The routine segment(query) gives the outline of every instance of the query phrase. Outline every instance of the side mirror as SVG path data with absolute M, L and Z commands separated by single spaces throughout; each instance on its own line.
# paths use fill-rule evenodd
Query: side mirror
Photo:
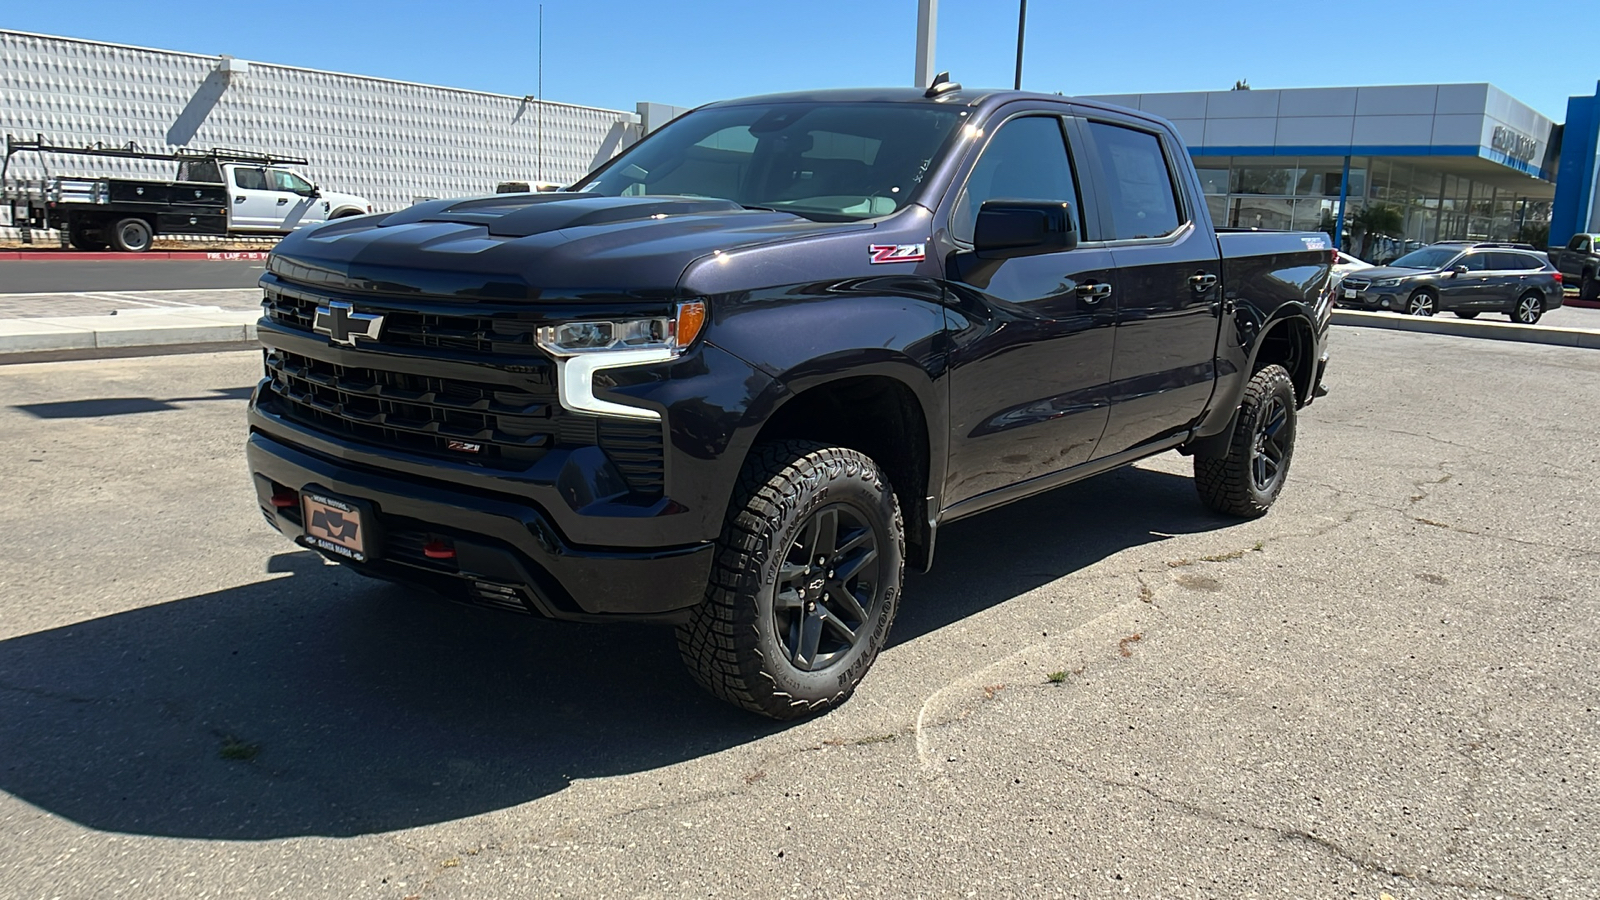
M 986 201 L 982 204 L 975 223 L 974 246 L 978 256 L 985 259 L 1005 259 L 1073 250 L 1078 244 L 1075 209 L 1070 201 L 1055 201 L 998 199 Z
M 1452 267 L 1450 271 L 1455 275 L 1462 275 L 1466 274 L 1470 271 L 1468 267 L 1464 265 L 1457 265 Z
M 311 198 L 321 198 L 321 193 L 319 187 L 316 185 L 312 185 L 308 195 Z

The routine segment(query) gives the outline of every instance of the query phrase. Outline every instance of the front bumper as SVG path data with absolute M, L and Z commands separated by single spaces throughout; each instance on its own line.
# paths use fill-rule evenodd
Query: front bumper
M 370 530 L 380 535 L 369 562 L 357 563 L 329 556 L 379 578 L 429 586 L 465 601 L 567 620 L 655 619 L 675 622 L 704 597 L 714 546 L 705 542 L 651 549 L 574 546 L 563 540 L 540 508 L 514 499 L 458 490 L 444 483 L 371 470 L 303 450 L 254 429 L 247 443 L 247 455 L 262 513 L 275 528 L 299 542 L 304 535 L 298 503 L 279 507 L 273 500 L 310 487 L 371 504 L 378 520 Z M 422 548 L 433 541 L 448 543 L 456 555 L 448 560 L 429 557 Z

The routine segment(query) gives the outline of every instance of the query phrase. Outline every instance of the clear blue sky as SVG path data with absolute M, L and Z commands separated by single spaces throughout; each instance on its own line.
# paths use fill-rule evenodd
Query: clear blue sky
M 1223 89 L 1245 77 L 1254 88 L 1487 81 L 1562 122 L 1568 95 L 1593 93 L 1600 74 L 1600 19 L 1589 6 L 1544 2 L 1408 0 L 1285 3 L 1239 0 L 1224 3 L 1030 0 L 1024 88 L 1071 94 Z M 548 0 L 544 4 L 544 95 L 553 100 L 631 110 L 640 99 L 689 106 L 724 97 L 814 87 L 908 84 L 913 72 L 916 0 Z M 267 4 L 19 1 L 0 12 L 0 28 L 104 40 L 521 95 L 536 92 L 538 3 L 470 0 L 276 0 Z M 966 85 L 1010 87 L 1014 69 L 1016 0 L 941 0 L 937 64 Z

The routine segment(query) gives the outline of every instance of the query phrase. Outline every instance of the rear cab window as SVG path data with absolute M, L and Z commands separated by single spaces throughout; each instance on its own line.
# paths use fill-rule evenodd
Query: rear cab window
M 1103 195 L 1100 199 L 1112 240 L 1158 239 L 1170 236 L 1188 221 L 1174 183 L 1172 168 L 1160 137 L 1154 133 L 1108 122 L 1090 120 L 1085 123 L 1096 152 Z

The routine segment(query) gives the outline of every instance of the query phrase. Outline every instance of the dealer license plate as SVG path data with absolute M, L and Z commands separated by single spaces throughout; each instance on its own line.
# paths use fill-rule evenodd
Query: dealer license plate
M 301 493 L 305 543 L 318 549 L 359 562 L 368 562 L 368 522 L 363 521 L 363 511 L 358 504 L 309 490 L 305 490 Z

